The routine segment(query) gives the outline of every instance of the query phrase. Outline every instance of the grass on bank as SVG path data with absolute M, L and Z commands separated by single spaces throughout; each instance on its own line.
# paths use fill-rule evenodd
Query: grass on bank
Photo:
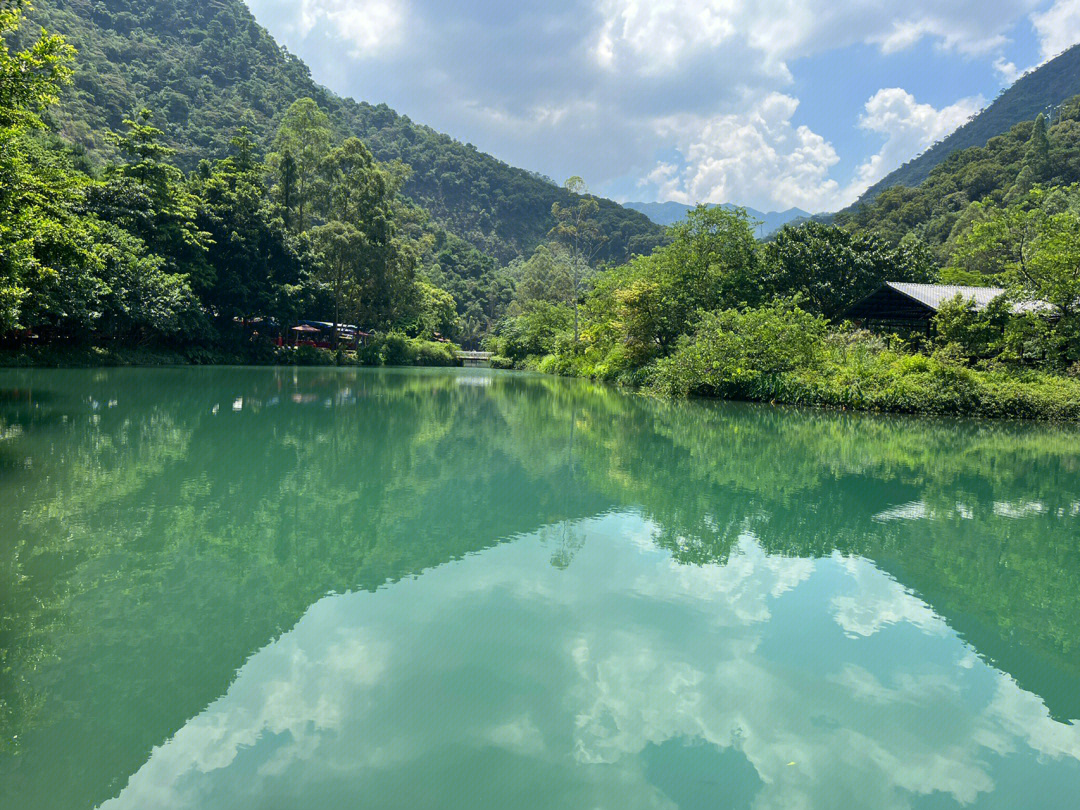
M 767 307 L 704 314 L 693 334 L 683 338 L 673 353 L 640 366 L 626 359 L 635 352 L 624 346 L 609 348 L 587 347 L 529 359 L 524 365 L 542 372 L 604 380 L 640 388 L 652 394 L 673 397 L 704 397 L 851 410 L 1053 420 L 1080 420 L 1080 381 L 1075 373 L 1066 376 L 990 362 L 973 362 L 951 343 L 927 354 L 910 351 L 902 342 L 861 331 L 836 329 L 825 320 L 783 302 Z

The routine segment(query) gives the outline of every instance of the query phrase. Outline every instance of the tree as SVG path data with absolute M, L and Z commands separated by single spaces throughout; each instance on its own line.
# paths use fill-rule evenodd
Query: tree
M 414 286 L 414 310 L 407 328 L 413 335 L 429 340 L 438 337 L 449 337 L 456 331 L 458 319 L 455 300 L 451 294 L 423 280 L 418 280 Z
M 378 218 L 390 218 L 389 210 L 397 191 L 392 175 L 377 163 L 368 148 L 357 138 L 347 138 L 343 144 L 330 152 L 324 160 L 323 175 L 326 186 L 322 209 L 326 219 L 354 223 L 374 223 Z
M 23 304 L 39 276 L 47 270 L 35 256 L 37 237 L 51 228 L 64 204 L 72 201 L 73 188 L 68 174 L 60 169 L 50 172 L 54 186 L 37 171 L 41 162 L 29 153 L 31 146 L 27 138 L 27 131 L 41 127 L 38 113 L 57 100 L 62 86 L 70 81 L 74 50 L 62 38 L 44 33 L 28 48 L 11 53 L 8 46 L 9 39 L 18 32 L 23 12 L 30 5 L 24 0 L 0 0 L 0 335 L 19 326 Z
M 570 283 L 574 315 L 574 342 L 578 343 L 580 336 L 580 320 L 579 307 L 585 283 L 591 270 L 592 263 L 607 240 L 596 219 L 599 212 L 599 206 L 595 198 L 588 195 L 587 188 L 582 178 L 576 176 L 567 180 L 563 187 L 578 198 L 576 203 L 568 206 L 560 205 L 557 201 L 552 208 L 552 215 L 557 223 L 548 235 L 562 242 L 568 253 L 570 264 Z
M 1048 179 L 1051 169 L 1050 146 L 1046 116 L 1041 113 L 1034 122 L 1031 136 L 1028 143 L 1024 161 L 1025 167 L 1031 169 L 1035 182 L 1041 182 Z
M 566 303 L 572 301 L 575 295 L 575 285 L 572 261 L 566 253 L 546 245 L 540 245 L 528 260 L 519 261 L 511 265 L 509 272 L 517 278 L 515 300 L 521 308 L 532 301 L 545 301 L 551 303 Z
M 979 215 L 968 230 L 958 238 L 952 266 L 978 272 L 1008 287 L 1014 301 L 1043 302 L 1050 310 L 1043 315 L 1051 319 L 1053 327 L 1045 332 L 1050 343 L 1042 349 L 1049 362 L 1060 367 L 1080 359 L 1080 214 L 1080 185 L 1051 192 L 1036 186 L 1027 196 L 1001 208 L 983 206 L 978 209 Z
M 330 290 L 333 302 L 333 339 L 340 363 L 339 330 L 343 308 L 347 305 L 347 299 L 358 294 L 358 274 L 368 252 L 368 244 L 365 235 L 352 224 L 335 221 L 315 228 L 309 233 L 321 259 L 318 264 L 317 276 Z
M 60 89 L 71 81 L 75 49 L 62 37 L 41 32 L 40 36 L 27 48 L 11 54 L 8 45 L 9 36 L 18 31 L 23 13 L 32 7 L 29 0 L 0 0 L 0 129 L 6 129 L 17 125 L 35 127 L 40 126 L 37 114 L 58 100 Z
M 205 260 L 211 236 L 198 228 L 199 200 L 190 190 L 182 172 L 169 162 L 176 152 L 164 143 L 164 133 L 152 125 L 153 113 L 144 108 L 135 118 L 124 120 L 128 131 L 110 136 L 125 161 L 106 167 L 106 184 L 92 188 L 88 200 L 90 208 L 102 218 L 115 223 L 142 239 L 152 252 L 162 257 L 171 271 L 189 275 L 197 287 L 206 287 L 212 283 L 212 270 Z
M 325 191 L 320 182 L 320 173 L 333 140 L 329 119 L 312 98 L 302 98 L 293 103 L 285 113 L 273 142 L 274 151 L 268 158 L 270 166 L 275 172 L 281 185 L 280 196 L 287 213 L 287 220 L 296 232 L 305 232 L 310 224 L 311 209 Z
M 871 293 L 884 281 L 927 281 L 931 274 L 929 258 L 919 243 L 908 242 L 895 249 L 889 249 L 880 239 L 862 234 L 853 234 L 840 228 L 811 222 L 797 227 L 787 226 L 764 249 L 762 283 L 770 296 L 782 298 L 800 295 L 802 308 L 812 313 L 834 318 Z
M 200 198 L 198 228 L 211 236 L 207 262 L 213 271 L 209 282 L 198 289 L 206 306 L 227 324 L 234 318 L 245 319 L 280 314 L 282 289 L 288 285 L 296 285 L 300 278 L 302 260 L 284 222 L 276 216 L 269 199 L 262 170 L 254 158 L 254 146 L 246 130 L 240 130 L 232 140 L 233 156 L 219 162 L 207 170 L 207 176 L 194 182 L 194 190 Z

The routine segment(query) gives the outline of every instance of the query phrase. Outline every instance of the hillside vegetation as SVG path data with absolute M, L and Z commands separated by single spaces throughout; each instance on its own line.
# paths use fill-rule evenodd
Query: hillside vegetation
M 893 186 L 873 200 L 836 215 L 833 222 L 845 228 L 863 230 L 895 243 L 911 233 L 927 244 L 943 265 L 954 250 L 957 239 L 986 206 L 1000 206 L 1025 195 L 1035 186 L 1065 186 L 1080 182 L 1080 100 L 1079 96 L 1063 103 L 1050 127 L 1043 116 L 1017 124 L 1004 134 L 992 138 L 982 147 L 975 147 L 952 153 L 919 187 Z
M 760 238 L 767 238 L 784 226 L 795 222 L 810 219 L 813 215 L 801 209 L 794 208 L 781 212 L 765 212 L 750 208 L 745 209 L 751 220 L 756 223 L 755 231 Z M 694 206 L 675 202 L 652 203 L 636 202 L 626 202 L 624 206 L 642 213 L 658 224 L 669 227 L 687 219 Z M 740 207 L 733 204 L 724 204 L 720 206 L 730 211 Z
M 933 169 L 945 161 L 954 153 L 973 147 L 983 147 L 992 138 L 1010 131 L 1017 124 L 1035 119 L 1039 115 L 1080 93 L 1080 44 L 1021 78 L 1011 87 L 1003 91 L 991 105 L 964 125 L 921 155 L 890 174 L 865 192 L 858 203 L 871 202 L 884 191 L 897 185 L 911 187 L 917 186 L 929 177 Z
M 49 115 L 61 134 L 88 149 L 95 159 L 116 156 L 106 133 L 122 128 L 124 120 L 143 107 L 153 110 L 180 169 L 193 171 L 201 160 L 228 157 L 230 140 L 239 126 L 246 127 L 259 150 L 267 150 L 286 110 L 298 99 L 310 97 L 327 113 L 338 138 L 360 137 L 380 162 L 401 161 L 412 169 L 402 193 L 427 210 L 438 225 L 503 263 L 536 248 L 555 224 L 550 213 L 554 203 L 571 204 L 571 196 L 564 189 L 409 120 L 388 108 L 341 98 L 315 83 L 306 65 L 275 42 L 240 0 L 36 0 L 29 21 L 61 35 L 79 51 L 73 84 Z M 600 199 L 598 216 L 608 237 L 599 258 L 617 262 L 649 250 L 662 240 L 662 230 L 642 215 Z M 23 42 L 34 36 L 35 25 L 24 26 Z

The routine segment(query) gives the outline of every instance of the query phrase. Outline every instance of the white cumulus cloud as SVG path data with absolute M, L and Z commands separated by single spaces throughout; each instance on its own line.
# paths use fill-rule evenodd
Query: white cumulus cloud
M 329 35 L 348 44 L 351 55 L 355 58 L 372 58 L 392 50 L 401 43 L 408 11 L 406 0 L 301 0 L 297 3 L 286 0 L 247 0 L 255 14 L 284 18 L 284 24 L 304 38 L 323 25 Z
M 1031 19 L 1041 39 L 1041 50 L 1044 59 L 1048 59 L 1080 42 L 1080 0 L 1058 0 L 1050 8 L 1043 12 L 1034 14 Z
M 833 119 L 840 127 L 882 136 L 877 148 L 818 124 L 804 127 L 797 98 L 816 107 L 835 77 L 814 58 L 855 48 L 872 76 L 882 72 L 889 56 L 928 43 L 934 46 L 935 71 L 951 61 L 975 60 L 1009 82 L 1020 72 L 1009 44 L 1020 28 L 1033 25 L 1045 51 L 1052 54 L 1080 36 L 1080 0 L 879 0 L 837 3 L 833 0 L 580 0 L 510 3 L 480 0 L 247 0 L 257 17 L 311 64 L 315 77 L 343 93 L 375 103 L 384 101 L 412 118 L 475 145 L 508 162 L 558 178 L 581 173 L 599 193 L 621 196 L 655 190 L 658 198 L 825 210 L 851 202 L 861 191 L 959 124 L 979 105 L 971 98 L 935 107 L 893 88 L 897 83 L 919 96 L 927 93 L 925 77 L 884 76 L 874 87 L 885 87 L 861 110 L 865 97 L 836 98 Z
M 692 204 L 736 199 L 757 208 L 796 206 L 820 212 L 852 203 L 862 192 L 931 144 L 955 130 L 982 107 L 981 98 L 965 99 L 941 109 L 917 101 L 911 94 L 901 88 L 881 89 L 866 104 L 858 126 L 885 138 L 880 150 L 857 167 L 854 177 L 843 187 L 832 175 L 841 158 L 831 143 L 807 127 L 792 123 L 800 101 L 783 93 L 771 93 L 747 111 L 701 119 L 685 116 L 659 120 L 657 127 L 661 136 L 675 138 L 683 160 L 681 166 L 668 160 L 659 164 L 646 178 L 661 198 Z
M 954 131 L 980 110 L 983 105 L 982 98 L 963 99 L 952 105 L 939 109 L 917 101 L 912 94 L 900 88 L 881 89 L 866 103 L 864 112 L 859 120 L 859 126 L 864 130 L 882 135 L 886 140 L 880 151 L 859 166 L 857 174 L 848 196 L 856 195 L 880 180 L 907 160 Z
M 793 125 L 792 119 L 799 105 L 798 99 L 779 93 L 771 93 L 746 112 L 721 115 L 709 118 L 679 117 L 659 121 L 657 125 L 661 135 L 675 138 L 686 165 L 680 168 L 670 163 L 661 163 L 647 178 L 657 186 L 660 198 L 694 204 L 698 202 L 737 199 L 756 208 L 783 205 L 818 207 L 837 196 L 838 185 L 828 174 L 840 159 L 832 145 L 807 127 Z

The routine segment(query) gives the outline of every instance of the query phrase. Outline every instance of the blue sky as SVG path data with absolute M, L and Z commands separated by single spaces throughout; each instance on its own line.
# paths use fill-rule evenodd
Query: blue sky
M 558 179 L 581 174 L 595 192 L 621 200 L 737 203 L 768 211 L 796 206 L 815 211 L 834 210 L 853 201 L 861 191 L 965 121 L 1021 73 L 1080 40 L 1080 0 L 552 0 L 531 3 L 488 0 L 246 0 L 260 22 L 311 66 L 315 79 L 339 93 L 392 108 L 511 163 Z

